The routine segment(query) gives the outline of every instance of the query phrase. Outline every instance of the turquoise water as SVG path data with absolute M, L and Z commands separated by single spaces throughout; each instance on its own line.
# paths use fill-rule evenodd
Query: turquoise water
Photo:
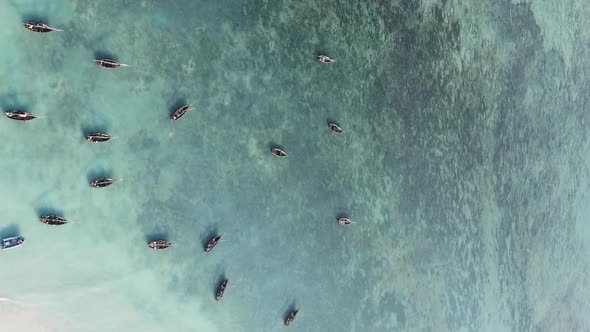
M 290 331 L 585 331 L 590 329 L 590 246 L 589 93 L 590 9 L 584 1 L 334 1 L 330 2 L 245 0 L 239 1 L 53 1 L 17 0 L 0 2 L 0 107 L 25 109 L 46 118 L 25 123 L 0 120 L 0 211 L 2 236 L 21 234 L 28 239 L 23 247 L 0 253 L 0 317 L 4 326 L 29 331 L 283 331 L 283 317 L 295 306 L 302 308 Z M 38 223 L 38 214 L 56 210 L 77 223 L 54 229 Z M 22 27 L 23 20 L 40 19 L 65 32 L 33 35 Z M 102 55 L 112 56 L 131 67 L 113 71 L 100 70 L 91 60 Z M 118 138 L 97 146 L 83 141 L 84 130 L 103 130 Z M 90 190 L 88 180 L 100 174 L 125 180 L 103 190 Z M 156 253 L 145 244 L 154 237 L 166 237 L 178 246 Z M 202 252 L 203 243 L 215 232 L 224 233 L 224 240 L 209 256 Z M 196 107 L 178 122 L 168 120 L 171 110 L 184 101 Z M 215 289 L 225 274 L 231 283 L 221 303 L 214 301 Z M 319 51 L 341 60 L 327 67 L 313 61 Z M 272 157 L 268 148 L 277 143 L 290 154 L 285 160 Z M 328 119 L 339 121 L 346 133 L 336 136 L 325 127 Z M 345 214 L 358 223 L 346 229 L 335 224 L 338 215 Z

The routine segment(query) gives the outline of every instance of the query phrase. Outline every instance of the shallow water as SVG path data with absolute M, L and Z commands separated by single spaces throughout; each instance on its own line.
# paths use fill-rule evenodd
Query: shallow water
M 291 307 L 302 307 L 291 329 L 298 331 L 584 331 L 590 329 L 589 256 L 590 145 L 588 140 L 589 64 L 590 10 L 583 1 L 356 1 L 313 2 L 309 1 L 46 1 L 23 0 L 0 2 L 0 105 L 4 109 L 21 108 L 46 117 L 26 123 L 1 120 L 0 236 L 20 234 L 28 238 L 24 246 L 0 254 L 2 276 L 0 314 L 5 326 L 29 323 L 32 331 L 277 331 Z M 77 223 L 54 229 L 38 223 L 38 214 L 56 211 Z M 40 35 L 27 32 L 21 22 L 36 18 L 66 31 Z M 110 71 L 100 70 L 91 59 L 111 55 L 131 67 Z M 103 129 L 117 138 L 105 144 L 86 144 L 83 132 Z M 125 180 L 103 190 L 91 190 L 87 182 L 102 174 Z M 164 236 L 178 245 L 160 253 L 146 248 L 147 241 Z M 176 123 L 168 115 L 181 103 L 191 103 L 196 108 Z M 208 255 L 202 248 L 210 234 L 223 233 L 224 241 Z M 221 303 L 214 301 L 215 289 L 225 274 L 231 283 Z M 341 61 L 326 67 L 313 60 L 322 51 Z M 285 160 L 272 157 L 268 150 L 276 143 L 290 154 Z M 336 226 L 336 218 L 344 213 L 357 222 L 350 228 Z M 327 129 L 327 120 L 339 121 L 346 133 L 337 136 Z

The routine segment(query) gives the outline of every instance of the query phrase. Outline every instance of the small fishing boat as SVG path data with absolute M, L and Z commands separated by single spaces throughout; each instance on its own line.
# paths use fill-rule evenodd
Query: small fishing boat
M 157 250 L 166 249 L 173 246 L 175 245 L 171 242 L 166 240 L 157 240 L 149 243 L 149 247 Z
M 46 225 L 59 226 L 67 224 L 68 222 L 66 219 L 60 216 L 54 215 L 43 215 L 40 217 L 40 221 Z
M 109 186 L 114 183 L 120 181 L 124 180 L 122 179 L 114 179 L 106 177 L 100 177 L 102 178 L 98 178 L 90 182 L 90 186 L 94 188 L 101 188 Z
M 4 114 L 7 118 L 15 120 L 26 121 L 32 120 L 36 118 L 38 118 L 29 112 L 17 110 L 8 110 L 10 111 L 5 111 Z
M 99 66 L 102 68 L 108 69 L 112 69 L 122 67 L 126 67 L 129 65 L 121 63 L 117 61 L 112 59 L 105 58 L 103 59 L 97 59 L 93 61 L 97 63 L 98 67 Z
M 298 315 L 299 308 L 297 308 L 293 310 L 286 319 L 284 323 L 287 327 L 288 326 L 295 320 L 297 313 Z
M 41 33 L 45 33 L 55 31 L 64 31 L 59 29 L 53 28 L 44 23 L 32 21 L 24 23 L 24 27 L 29 30 L 34 32 Z
M 345 226 L 347 225 L 351 225 L 353 223 L 349 218 L 343 217 L 338 219 L 338 224 L 341 225 Z
M 221 300 L 223 296 L 227 286 L 229 279 L 227 278 L 225 278 L 223 282 L 220 284 L 216 293 L 216 300 L 219 301 Z
M 112 137 L 107 134 L 98 132 L 94 133 L 92 133 L 87 135 L 86 138 L 87 141 L 95 143 L 99 143 L 109 141 Z
M 343 131 L 343 130 L 338 124 L 334 123 L 330 122 L 332 123 L 328 123 L 328 126 L 330 130 L 336 133 L 342 133 Z
M 173 120 L 177 120 L 181 118 L 183 116 L 189 111 L 193 109 L 189 107 L 191 106 L 189 105 L 184 105 L 179 108 L 172 114 L 171 119 Z
M 318 55 L 317 58 L 319 62 L 326 64 L 330 64 L 336 62 L 337 62 L 337 60 L 329 57 L 330 56 L 324 55 Z
M 283 150 L 277 147 L 273 147 L 271 150 L 271 152 L 274 156 L 281 157 L 287 157 L 287 153 Z
M 223 235 L 217 235 L 210 239 L 210 240 L 204 248 L 205 252 L 209 252 L 217 245 L 220 240 L 222 236 Z
M 21 236 L 15 236 L 11 237 L 5 238 L 1 240 L 1 249 L 4 250 L 14 248 L 19 246 L 23 244 L 25 239 Z

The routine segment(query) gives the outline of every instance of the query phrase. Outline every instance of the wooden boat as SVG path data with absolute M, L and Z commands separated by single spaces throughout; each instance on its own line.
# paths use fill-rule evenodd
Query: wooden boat
M 166 249 L 173 246 L 175 245 L 171 242 L 166 240 L 157 240 L 149 243 L 149 247 L 157 250 Z
M 29 30 L 34 32 L 41 33 L 45 33 L 55 31 L 64 31 L 59 29 L 53 28 L 44 23 L 32 21 L 31 21 L 24 23 L 24 27 Z
M 334 123 L 328 123 L 328 126 L 330 130 L 336 133 L 342 133 L 343 131 L 343 130 L 338 124 Z
M 209 252 L 217 245 L 220 240 L 222 236 L 223 235 L 217 235 L 210 239 L 210 240 L 204 248 L 205 252 Z
M 349 218 L 343 217 L 338 219 L 338 224 L 341 225 L 345 226 L 350 225 L 353 223 Z
M 94 188 L 101 188 L 109 186 L 114 183 L 120 181 L 124 180 L 122 179 L 114 179 L 106 177 L 100 177 L 102 178 L 98 178 L 90 182 L 90 186 Z
M 317 58 L 319 62 L 326 64 L 330 64 L 336 62 L 337 62 L 337 60 L 329 57 L 330 56 L 324 55 L 318 55 Z
M 105 58 L 103 59 L 97 59 L 93 61 L 97 63 L 98 67 L 99 66 L 102 68 L 109 69 L 113 69 L 121 67 L 126 67 L 129 65 L 121 63 L 117 61 L 112 59 Z
M 0 245 L 1 249 L 4 250 L 14 248 L 19 246 L 23 244 L 25 239 L 21 236 L 12 236 L 14 237 L 10 237 L 2 239 Z
M 227 287 L 229 280 L 228 278 L 225 278 L 223 282 L 220 284 L 216 293 L 216 300 L 219 301 L 221 300 Z
M 295 320 L 297 313 L 298 315 L 299 308 L 297 308 L 293 310 L 286 319 L 284 323 L 287 327 L 288 326 Z
M 97 132 L 96 133 L 92 133 L 87 135 L 86 138 L 87 141 L 95 143 L 99 143 L 108 141 L 112 138 L 108 134 Z
M 68 222 L 66 219 L 60 216 L 54 215 L 43 215 L 40 217 L 40 221 L 46 225 L 59 226 L 67 224 Z
M 277 147 L 273 147 L 271 150 L 271 152 L 274 156 L 281 157 L 287 157 L 287 153 L 283 150 Z
M 10 110 L 5 112 L 4 113 L 4 114 L 7 118 L 15 120 L 26 121 L 32 120 L 36 118 L 38 118 L 29 112 L 17 110 Z
M 189 111 L 193 109 L 190 108 L 190 105 L 184 105 L 179 108 L 172 114 L 171 119 L 173 120 L 177 120 L 181 118 L 183 116 Z

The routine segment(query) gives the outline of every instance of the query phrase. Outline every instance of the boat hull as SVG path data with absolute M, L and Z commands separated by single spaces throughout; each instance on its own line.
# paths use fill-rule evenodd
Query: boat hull
M 184 105 L 178 109 L 171 115 L 171 119 L 175 121 L 179 119 L 185 115 L 190 109 L 190 105 Z
M 0 243 L 0 247 L 3 251 L 4 250 L 15 248 L 23 244 L 25 239 L 21 236 L 13 236 L 15 237 L 10 237 L 2 239 Z

